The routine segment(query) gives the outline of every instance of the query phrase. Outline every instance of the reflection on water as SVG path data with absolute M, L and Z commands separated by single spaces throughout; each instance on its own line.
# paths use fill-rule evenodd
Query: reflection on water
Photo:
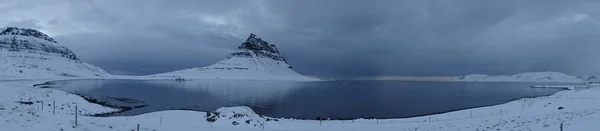
M 175 109 L 184 109 L 204 111 L 212 111 L 221 107 L 245 105 L 251 107 L 259 114 L 274 117 L 280 117 L 306 119 L 314 119 L 318 117 L 339 119 L 358 118 L 391 118 L 417 116 L 483 106 L 498 104 L 525 97 L 532 97 L 550 95 L 561 90 L 551 89 L 542 89 L 528 88 L 532 85 L 540 85 L 529 83 L 478 83 L 456 82 L 418 82 L 386 81 L 304 82 L 267 81 L 198 80 L 194 81 L 111 80 L 71 80 L 52 82 L 51 88 L 98 98 L 109 97 L 123 97 L 143 101 L 149 106 L 115 115 L 135 115 L 157 111 Z

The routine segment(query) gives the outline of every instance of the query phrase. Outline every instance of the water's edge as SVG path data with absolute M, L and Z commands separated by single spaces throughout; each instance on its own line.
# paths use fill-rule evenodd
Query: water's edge
M 119 109 L 118 111 L 105 113 L 100 113 L 88 115 L 94 117 L 115 117 L 111 114 L 116 114 L 128 111 L 139 108 L 143 108 L 148 105 L 128 106 L 122 106 L 107 104 L 103 104 L 103 101 L 98 101 L 90 97 L 89 98 L 84 95 L 67 92 L 65 93 L 76 95 L 86 100 L 87 102 L 95 104 L 106 107 Z M 474 109 L 494 106 L 506 104 L 515 101 L 532 98 L 548 97 L 564 91 L 569 91 L 567 90 L 561 90 L 549 95 L 538 96 L 532 97 L 525 97 L 512 99 L 502 103 L 471 107 L 467 108 L 451 110 L 435 113 L 421 115 L 417 115 L 405 117 L 387 117 L 379 120 L 386 120 L 401 119 L 421 117 L 436 115 L 454 112 L 458 111 Z M 32 87 L 44 88 L 44 85 L 51 84 L 51 82 L 65 80 L 81 80 L 79 79 L 57 79 L 53 80 L 49 80 L 38 84 L 33 84 Z M 350 118 L 332 119 L 319 119 L 322 120 L 346 120 L 369 119 L 380 119 L 374 117 L 372 118 Z M 173 109 L 169 110 L 165 110 L 163 111 L 186 110 L 190 111 L 188 109 Z M 287 119 L 306 120 L 318 120 L 316 119 L 305 119 L 289 118 Z M 122 80 L 120 79 L 97 79 L 99 80 Z M 204 112 L 212 112 L 210 111 L 191 110 L 191 111 Z M 146 114 L 154 112 L 149 112 L 136 115 L 131 116 L 137 116 Z M 51 90 L 59 90 L 53 88 Z M 487 83 L 485 82 L 479 82 L 482 83 Z M 265 116 L 258 114 L 256 115 Z M 515 82 L 518 83 L 520 82 Z

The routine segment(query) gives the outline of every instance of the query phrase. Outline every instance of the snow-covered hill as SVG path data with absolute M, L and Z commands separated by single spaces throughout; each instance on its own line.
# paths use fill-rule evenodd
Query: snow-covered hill
M 111 76 L 100 68 L 80 61 L 74 53 L 60 44 L 52 38 L 45 34 L 37 30 L 13 27 L 0 28 L 0 79 L 5 80 L 28 79 L 71 78 L 69 77 L 85 78 L 99 78 Z
M 320 79 L 305 76 L 300 74 L 293 70 L 286 60 L 279 52 L 275 45 L 261 39 L 254 34 L 251 34 L 243 44 L 237 48 L 240 50 L 230 54 L 227 58 L 207 67 L 201 67 L 182 70 L 148 76 L 149 78 L 154 79 L 168 78 L 173 79 L 177 78 L 190 79 L 234 79 L 257 80 L 282 80 L 305 81 L 317 81 Z
M 573 83 L 584 82 L 584 81 L 574 76 L 571 76 L 563 73 L 555 72 L 527 72 L 523 73 L 519 73 L 509 76 L 494 76 L 479 74 L 473 74 L 464 76 L 456 77 L 455 76 L 454 81 L 462 81 L 485 82 L 566 82 Z

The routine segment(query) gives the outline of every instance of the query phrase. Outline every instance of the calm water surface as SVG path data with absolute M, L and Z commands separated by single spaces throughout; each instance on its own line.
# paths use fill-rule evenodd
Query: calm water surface
M 531 85 L 538 85 L 542 83 L 479 83 L 457 82 L 417 82 L 395 81 L 337 81 L 315 82 L 254 81 L 201 80 L 189 81 L 115 80 L 71 80 L 67 81 L 54 81 L 49 87 L 106 101 L 124 105 L 132 103 L 118 101 L 114 101 L 114 98 L 125 98 L 140 101 L 149 106 L 113 115 L 137 115 L 151 112 L 175 109 L 185 109 L 203 111 L 213 111 L 220 107 L 239 106 L 245 105 L 250 107 L 259 114 L 274 117 L 279 117 L 305 119 L 313 119 L 317 117 L 337 119 L 362 118 L 395 118 L 408 117 L 432 114 L 477 107 L 499 104 L 526 97 L 534 97 L 551 95 L 561 90 L 555 89 L 542 89 L 530 88 Z

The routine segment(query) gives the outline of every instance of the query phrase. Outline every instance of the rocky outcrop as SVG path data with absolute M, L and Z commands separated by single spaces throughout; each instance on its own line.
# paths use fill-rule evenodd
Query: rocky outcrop
M 43 33 L 39 31 L 32 29 L 23 28 L 13 27 L 7 27 L 3 28 L 0 28 L 0 30 L 3 30 L 0 33 L 0 35 L 13 35 L 28 36 L 33 37 L 51 42 L 56 43 L 58 42 L 54 40 L 54 39 Z
M 62 46 L 58 45 L 57 41 L 45 34 L 39 31 L 31 29 L 12 27 L 2 28 L 3 30 L 0 31 L 0 48 L 5 49 L 9 51 L 24 51 L 44 53 L 51 53 L 60 55 L 60 56 L 74 60 L 78 60 L 75 54 L 70 50 Z
M 275 45 L 263 40 L 254 34 L 250 34 L 250 36 L 238 47 L 239 51 L 233 53 L 228 56 L 228 60 L 229 59 L 233 57 L 255 57 L 251 54 L 255 54 L 256 57 L 266 58 L 287 63 L 286 59 L 281 55 L 280 54 L 279 50 L 277 49 Z M 291 68 L 291 66 L 288 67 Z

